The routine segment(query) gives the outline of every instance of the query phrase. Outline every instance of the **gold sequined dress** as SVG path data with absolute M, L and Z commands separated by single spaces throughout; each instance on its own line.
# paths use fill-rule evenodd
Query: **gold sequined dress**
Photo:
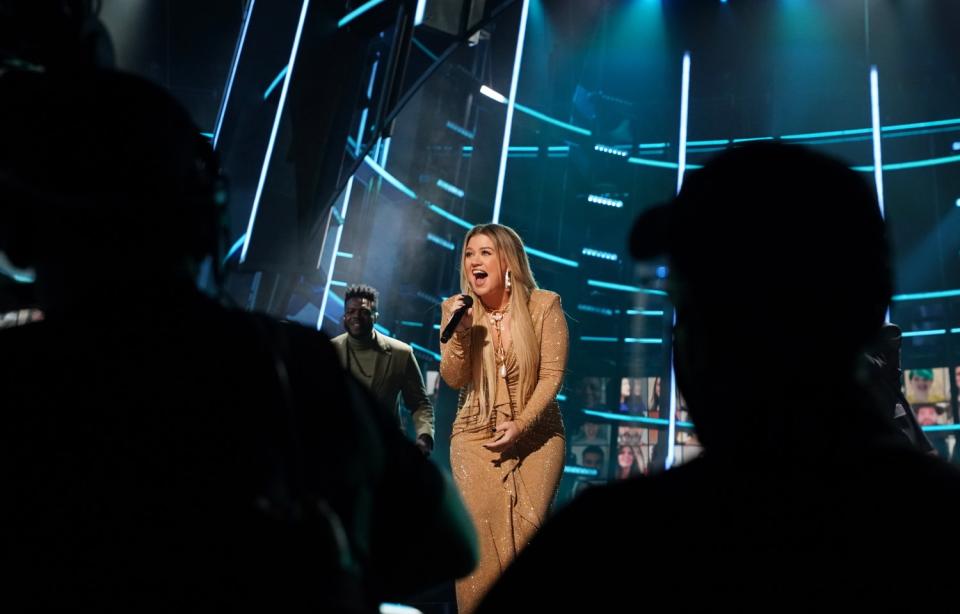
M 565 440 L 564 429 L 556 397 L 561 385 L 568 354 L 568 332 L 559 296 L 553 292 L 534 290 L 528 304 L 536 335 L 540 342 L 540 363 L 536 387 L 520 413 L 513 401 L 519 393 L 519 370 L 512 343 L 506 354 L 506 386 L 497 385 L 492 409 L 481 407 L 479 397 L 471 387 L 470 347 L 473 342 L 491 343 L 491 337 L 485 323 L 475 321 L 473 330 L 455 334 L 442 348 L 441 375 L 449 386 L 462 389 L 461 404 L 453 425 L 451 444 L 451 464 L 453 476 L 477 530 L 480 544 L 480 562 L 472 574 L 456 583 L 459 614 L 470 614 L 502 572 L 542 525 L 557 491 L 565 460 Z M 516 444 L 504 454 L 488 450 L 481 445 L 490 442 L 496 423 L 516 419 L 522 430 Z M 442 326 L 446 325 L 452 313 L 453 297 L 443 304 Z

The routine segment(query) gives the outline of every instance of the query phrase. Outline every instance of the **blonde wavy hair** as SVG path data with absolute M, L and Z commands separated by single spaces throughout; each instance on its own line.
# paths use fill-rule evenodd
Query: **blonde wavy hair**
M 469 294 L 473 299 L 473 322 L 486 322 L 487 310 L 471 289 L 465 259 L 467 245 L 472 237 L 481 234 L 491 239 L 503 269 L 510 272 L 511 286 L 509 297 L 509 309 L 511 316 L 511 346 L 516 356 L 519 369 L 519 399 L 513 399 L 517 411 L 521 413 L 526 402 L 532 394 L 537 383 L 540 361 L 539 341 L 536 336 L 528 305 L 532 292 L 538 288 L 521 237 L 512 229 L 503 225 L 490 223 L 475 226 L 467 232 L 463 242 L 460 279 L 462 294 Z M 492 411 L 492 403 L 498 381 L 492 340 L 483 328 L 475 326 L 472 331 L 471 350 L 471 362 L 473 371 L 470 384 L 479 396 L 480 406 Z

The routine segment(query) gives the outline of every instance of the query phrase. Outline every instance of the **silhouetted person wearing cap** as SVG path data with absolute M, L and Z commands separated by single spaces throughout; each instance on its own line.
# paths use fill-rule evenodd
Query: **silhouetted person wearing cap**
M 468 572 L 477 557 L 468 518 L 452 486 L 372 403 L 360 385 L 344 376 L 329 340 L 314 331 L 223 307 L 199 292 L 193 282 L 199 261 L 218 256 L 217 237 L 224 196 L 213 151 L 183 109 L 161 89 L 133 76 L 99 71 L 60 76 L 27 68 L 0 75 L 0 248 L 16 266 L 35 269 L 37 298 L 46 320 L 0 332 L 0 387 L 5 421 L 0 432 L 0 561 L 6 571 L 0 583 L 4 611 L 19 602 L 39 611 L 58 609 L 102 611 L 375 611 L 380 600 L 393 600 Z M 412 529 L 422 524 L 432 527 L 427 537 Z
M 960 497 L 960 476 L 954 468 L 911 447 L 856 380 L 855 368 L 860 352 L 880 328 L 891 293 L 888 249 L 875 195 L 862 178 L 841 163 L 806 149 L 775 144 L 755 144 L 726 151 L 689 176 L 674 203 L 642 214 L 631 236 L 632 253 L 644 259 L 665 253 L 670 263 L 669 293 L 677 311 L 674 338 L 676 377 L 705 450 L 700 458 L 666 472 L 589 491 L 550 521 L 490 594 L 481 611 L 618 611 L 621 607 L 754 610 L 809 610 L 833 605 L 861 610 L 920 605 L 934 595 L 905 590 L 900 573 L 904 561 L 921 559 L 932 568 L 949 569 L 947 557 L 901 535 L 902 519 L 954 510 Z M 641 553 L 651 564 L 603 570 L 603 581 L 612 587 L 650 586 L 639 605 L 633 592 L 614 590 L 578 598 L 552 588 L 600 578 L 564 565 L 589 553 L 614 560 L 624 552 Z M 750 396 L 732 395 L 729 386 L 748 364 L 756 375 Z M 610 519 L 626 519 L 631 532 Z M 607 531 L 608 539 L 597 539 L 597 531 Z

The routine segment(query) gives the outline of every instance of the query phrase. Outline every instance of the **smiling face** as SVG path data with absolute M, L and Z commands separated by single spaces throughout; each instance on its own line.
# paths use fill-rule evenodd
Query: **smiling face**
M 344 328 L 350 335 L 356 339 L 368 339 L 372 336 L 374 324 L 376 323 L 377 316 L 375 303 L 367 298 L 354 297 L 349 299 L 345 302 L 345 307 L 342 321 Z
M 478 233 L 470 237 L 465 249 L 463 267 L 472 290 L 484 303 L 489 308 L 500 308 L 504 291 L 504 265 L 492 237 L 482 233 Z

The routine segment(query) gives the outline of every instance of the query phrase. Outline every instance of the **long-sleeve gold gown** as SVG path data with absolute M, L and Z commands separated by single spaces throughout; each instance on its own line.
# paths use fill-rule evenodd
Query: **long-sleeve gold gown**
M 506 355 L 506 386 L 497 385 L 493 410 L 481 407 L 479 397 L 470 385 L 471 371 L 470 347 L 473 342 L 491 342 L 490 330 L 476 331 L 488 323 L 475 321 L 474 330 L 455 334 L 442 349 L 441 374 L 450 387 L 463 389 L 462 402 L 453 425 L 451 444 L 451 465 L 454 478 L 477 530 L 480 544 L 480 562 L 472 574 L 456 583 L 459 614 L 470 614 L 496 579 L 543 523 L 556 493 L 565 462 L 565 440 L 564 429 L 556 397 L 561 385 L 568 355 L 568 331 L 559 296 L 551 292 L 535 289 L 528 304 L 536 335 L 540 342 L 540 365 L 536 386 L 521 414 L 513 401 L 519 393 L 519 369 L 512 345 Z M 503 454 L 488 450 L 481 445 L 491 441 L 496 423 L 515 419 L 522 430 L 516 444 Z M 444 302 L 441 327 L 445 326 L 451 315 L 455 297 Z

